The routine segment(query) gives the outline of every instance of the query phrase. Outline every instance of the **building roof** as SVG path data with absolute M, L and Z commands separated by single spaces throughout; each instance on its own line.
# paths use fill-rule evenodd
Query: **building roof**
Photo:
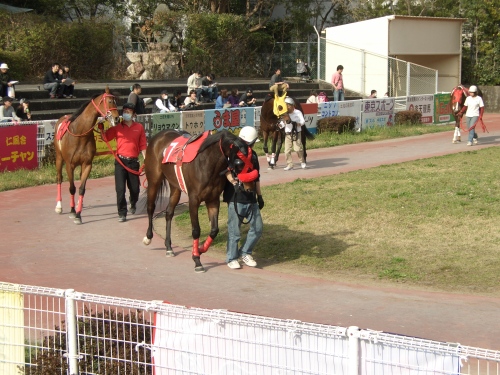
M 28 12 L 33 11 L 33 9 L 16 7 L 5 4 L 0 3 L 0 11 L 6 11 L 6 12 L 14 14 L 19 13 L 24 13 Z
M 410 19 L 415 20 L 419 19 L 424 20 L 430 20 L 449 21 L 462 22 L 462 23 L 467 21 L 469 19 L 463 18 L 443 17 L 438 17 L 418 16 L 417 16 L 395 15 L 384 16 L 389 19 L 389 20 L 398 19 Z

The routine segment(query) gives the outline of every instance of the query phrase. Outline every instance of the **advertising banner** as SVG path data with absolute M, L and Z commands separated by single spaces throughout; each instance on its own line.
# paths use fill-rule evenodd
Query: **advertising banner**
M 181 112 L 172 112 L 170 113 L 158 113 L 152 114 L 151 119 L 151 136 L 156 135 L 160 131 L 170 129 L 180 129 L 181 119 Z
M 35 169 L 38 167 L 37 142 L 37 124 L 32 125 L 0 127 L 0 171 L 12 171 L 23 168 L 26 169 Z
M 433 124 L 434 106 L 434 95 L 417 95 L 415 96 L 411 96 L 407 97 L 407 101 L 406 108 L 408 110 L 422 112 L 421 122 L 427 124 Z
M 233 131 L 237 129 L 248 125 L 250 126 L 254 126 L 254 116 L 255 112 L 253 107 L 244 107 L 240 108 L 233 108 L 209 110 L 205 110 L 205 130 L 217 131 L 224 130 L 229 130 Z
M 181 116 L 182 130 L 186 131 L 192 135 L 196 135 L 205 132 L 205 111 L 200 110 L 198 111 L 187 111 L 181 112 Z
M 451 102 L 451 97 L 449 93 L 443 94 L 434 94 L 434 124 L 440 124 L 452 122 L 455 120 L 452 113 Z
M 317 132 L 318 107 L 318 103 L 311 103 L 307 104 L 301 104 L 302 109 L 303 109 L 305 121 L 305 124 L 308 129 L 312 134 L 316 134 Z
M 318 112 L 320 117 L 323 118 L 336 116 L 338 115 L 339 107 L 339 102 L 324 102 L 318 104 Z
M 362 106 L 361 129 L 373 128 L 377 126 L 392 126 L 394 122 L 394 106 L 395 102 L 394 98 L 382 98 L 378 99 L 371 99 L 363 100 Z
M 362 100 L 351 100 L 339 102 L 338 107 L 338 116 L 348 116 L 355 117 L 356 119 L 355 129 L 360 129 L 361 125 L 360 121 L 362 105 Z

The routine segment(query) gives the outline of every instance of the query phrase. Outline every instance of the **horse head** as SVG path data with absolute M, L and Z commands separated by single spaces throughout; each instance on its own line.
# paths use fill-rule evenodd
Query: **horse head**
M 108 86 L 106 86 L 104 93 L 97 97 L 92 102 L 94 106 L 101 116 L 105 118 L 110 122 L 111 126 L 114 126 L 117 121 L 118 123 L 119 113 L 117 109 L 117 105 L 115 96 L 111 94 Z
M 452 109 L 455 115 L 461 110 L 467 97 L 469 93 L 467 87 L 466 89 L 463 85 L 459 85 L 452 90 L 451 95 L 451 103 Z

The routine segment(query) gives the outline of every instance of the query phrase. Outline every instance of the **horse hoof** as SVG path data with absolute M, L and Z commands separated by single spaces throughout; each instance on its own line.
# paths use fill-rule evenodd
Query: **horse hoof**
M 202 266 L 197 266 L 199 267 L 195 267 L 195 273 L 204 273 L 205 271 L 204 267 Z
M 269 165 L 268 170 L 274 170 L 274 165 Z
M 74 212 L 70 212 L 69 217 L 69 218 L 74 219 L 76 218 L 76 213 Z
M 175 255 L 173 251 L 174 250 L 166 250 L 166 252 L 165 256 L 168 257 L 174 257 Z
M 147 246 L 148 245 L 150 245 L 152 241 L 152 239 L 147 239 L 149 238 L 145 237 L 143 239 L 143 244 Z
M 82 220 L 81 218 L 77 218 L 75 217 L 73 221 L 74 223 L 78 225 L 82 224 Z
M 56 207 L 55 210 L 56 213 L 58 214 L 62 214 L 62 208 L 60 207 Z

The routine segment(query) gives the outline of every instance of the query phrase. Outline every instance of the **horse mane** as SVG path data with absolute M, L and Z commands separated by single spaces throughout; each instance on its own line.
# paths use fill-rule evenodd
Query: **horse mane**
M 73 113 L 69 119 L 70 122 L 72 122 L 80 115 L 81 115 L 91 101 L 101 95 L 103 94 L 95 94 L 95 95 L 91 97 L 91 99 L 83 104 L 77 111 Z
M 232 133 L 226 130 L 223 130 L 211 135 L 202 143 L 198 152 L 200 153 L 202 152 L 211 146 L 221 141 L 222 141 L 222 148 L 224 149 L 228 147 L 232 144 L 236 145 L 240 151 L 246 155 L 248 154 L 248 145 L 240 138 L 236 136 Z

